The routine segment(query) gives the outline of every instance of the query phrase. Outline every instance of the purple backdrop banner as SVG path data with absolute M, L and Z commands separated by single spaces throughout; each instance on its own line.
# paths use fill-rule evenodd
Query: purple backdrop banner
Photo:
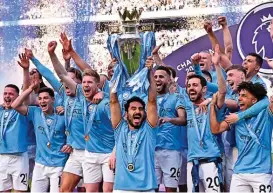
M 272 41 L 270 37 L 270 22 L 273 17 L 273 2 L 268 2 L 255 7 L 246 14 L 240 22 L 239 24 L 228 27 L 230 29 L 233 41 L 233 51 L 232 64 L 241 64 L 247 53 L 255 52 L 263 57 L 273 58 L 273 45 Z M 184 86 L 186 73 L 192 68 L 190 59 L 192 54 L 202 51 L 211 49 L 211 44 L 207 35 L 205 35 L 183 46 L 171 54 L 164 59 L 164 63 L 173 67 L 177 70 L 178 82 L 181 86 Z M 222 30 L 215 31 L 215 33 L 221 45 L 223 46 L 223 35 Z M 261 72 L 268 73 L 268 69 L 270 68 L 264 60 Z

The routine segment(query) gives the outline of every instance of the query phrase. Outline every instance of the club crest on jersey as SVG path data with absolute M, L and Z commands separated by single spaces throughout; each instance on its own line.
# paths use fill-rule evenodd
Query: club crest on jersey
M 273 2 L 269 2 L 267 3 L 261 4 L 255 7 L 247 13 L 241 21 L 238 28 L 237 33 L 237 44 L 238 50 L 242 59 L 243 59 L 250 53 L 256 53 L 260 55 L 264 60 L 266 56 L 267 57 L 273 60 L 273 44 L 270 35 L 270 23 L 273 16 Z M 272 69 L 264 62 L 262 67 L 261 72 L 266 72 L 266 69 Z
M 50 119 L 46 119 L 46 121 L 47 125 L 51 125 L 52 124 L 52 120 Z
M 72 99 L 70 99 L 68 103 L 70 106 L 73 104 L 74 100 Z
M 88 108 L 90 113 L 91 111 L 92 113 L 93 107 L 91 104 Z
M 125 99 L 125 100 L 129 98 L 130 94 L 129 92 L 125 92 L 124 94 L 123 92 L 123 99 Z
M 5 112 L 4 115 L 5 120 L 9 115 L 9 112 Z

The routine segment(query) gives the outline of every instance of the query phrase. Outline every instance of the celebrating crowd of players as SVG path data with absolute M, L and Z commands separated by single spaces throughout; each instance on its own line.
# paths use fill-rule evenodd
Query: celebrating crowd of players
M 53 41 L 48 44 L 48 53 L 55 71 L 59 79 L 35 57 L 31 50 L 26 48 L 24 53 L 19 55 L 19 64 L 23 70 L 24 76 L 22 93 L 16 85 L 9 84 L 4 87 L 3 104 L 0 108 L 0 191 L 27 191 L 30 187 L 31 192 L 73 192 L 76 186 L 78 191 L 95 192 L 102 190 L 106 192 L 159 191 L 159 184 L 164 184 L 165 191 L 198 192 L 222 192 L 226 191 L 237 192 L 271 192 L 272 174 L 271 147 L 271 139 L 273 124 L 273 100 L 268 99 L 265 85 L 258 75 L 263 59 L 253 52 L 247 55 L 241 66 L 231 64 L 232 52 L 232 43 L 225 16 L 217 19 L 223 28 L 225 48 L 220 46 L 211 28 L 211 23 L 205 23 L 205 28 L 212 43 L 213 54 L 203 51 L 192 55 L 193 72 L 188 72 L 184 88 L 176 84 L 176 71 L 163 63 L 158 54 L 159 47 L 154 48 L 152 56 L 146 59 L 146 66 L 149 70 L 148 78 L 150 83 L 147 93 L 131 92 L 128 87 L 113 93 L 109 86 L 117 61 L 114 57 L 109 67 L 107 75 L 100 75 L 85 62 L 75 51 L 65 33 L 60 34 L 65 66 L 62 65 L 55 53 L 57 42 Z M 71 57 L 80 70 L 70 67 Z M 42 77 L 48 81 L 52 88 L 45 86 Z M 35 65 L 35 69 L 29 70 L 30 61 Z M 273 24 L 271 24 L 271 36 L 273 41 Z M 267 60 L 268 64 L 273 67 L 273 61 Z

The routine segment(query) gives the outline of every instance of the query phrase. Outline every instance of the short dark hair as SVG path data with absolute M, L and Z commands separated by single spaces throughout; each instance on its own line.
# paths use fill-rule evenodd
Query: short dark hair
M 238 85 L 238 92 L 240 92 L 242 90 L 246 90 L 250 93 L 256 98 L 257 98 L 258 101 L 264 98 L 267 94 L 267 92 L 265 88 L 262 84 L 258 83 L 254 83 L 254 84 L 251 82 L 243 82 Z
M 263 63 L 263 59 L 259 54 L 255 53 L 249 53 L 248 56 L 252 56 L 256 58 L 256 61 L 260 67 L 261 67 Z
M 187 83 L 190 79 L 197 78 L 199 79 L 202 86 L 202 87 L 207 86 L 207 82 L 205 78 L 204 77 L 199 75 L 194 74 L 189 76 L 188 76 L 187 80 L 188 79 Z
M 202 70 L 202 72 L 203 74 L 208 76 L 211 80 L 212 82 L 212 77 L 210 72 L 206 70 Z
M 169 70 L 171 73 L 172 78 L 176 78 L 176 70 L 170 66 L 166 66 L 170 69 Z
M 55 95 L 54 92 L 51 88 L 47 87 L 45 87 L 41 88 L 38 92 L 38 96 L 40 93 L 46 92 L 52 97 L 56 96 Z
M 82 75 L 81 71 L 73 67 L 69 67 L 67 70 L 67 72 L 70 72 L 75 74 L 75 77 L 81 81 L 82 81 Z
M 95 71 L 91 69 L 85 69 L 83 73 L 82 77 L 86 76 L 90 76 L 95 78 L 96 82 L 99 83 L 100 82 L 100 78 L 99 74 Z
M 145 102 L 140 98 L 136 96 L 133 97 L 128 100 L 127 101 L 124 106 L 125 110 L 125 112 L 129 112 L 128 111 L 130 104 L 130 103 L 134 102 L 138 102 L 142 104 L 142 105 L 145 110 Z
M 242 68 L 244 67 L 240 65 L 233 65 L 229 67 L 225 70 L 226 73 L 231 70 L 236 70 L 240 71 L 244 73 L 245 76 L 247 73 L 245 69 L 246 68 Z
M 166 72 L 169 76 L 171 76 L 171 72 L 169 68 L 166 66 L 159 66 L 156 68 L 156 72 L 158 70 L 162 70 Z
M 7 88 L 7 87 L 15 89 L 15 90 L 19 95 L 20 90 L 19 89 L 16 85 L 12 84 L 9 84 L 4 87 Z

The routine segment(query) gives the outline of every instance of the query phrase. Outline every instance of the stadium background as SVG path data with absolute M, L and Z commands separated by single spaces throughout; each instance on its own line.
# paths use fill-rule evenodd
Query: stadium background
M 217 23 L 217 17 L 223 15 L 227 17 L 229 25 L 238 24 L 244 14 L 252 8 L 261 3 L 268 2 L 264 0 L 167 0 L 141 0 L 137 1 L 133 0 L 82 0 L 0 0 L 0 89 L 1 93 L 5 84 L 14 83 L 20 87 L 22 82 L 22 70 L 17 64 L 18 54 L 23 51 L 24 47 L 32 48 L 35 56 L 40 59 L 42 63 L 53 69 L 47 53 L 47 42 L 54 40 L 58 40 L 61 32 L 66 31 L 73 40 L 73 46 L 82 57 L 99 72 L 104 72 L 109 64 L 109 54 L 106 48 L 107 32 L 107 25 L 118 20 L 117 8 L 125 8 L 132 9 L 135 7 L 140 8 L 144 8 L 143 19 L 155 23 L 157 44 L 163 43 L 160 53 L 163 58 L 185 44 L 201 36 L 205 35 L 203 24 L 205 20 L 211 20 L 215 30 L 220 28 Z M 57 54 L 61 59 L 61 45 L 57 46 Z

